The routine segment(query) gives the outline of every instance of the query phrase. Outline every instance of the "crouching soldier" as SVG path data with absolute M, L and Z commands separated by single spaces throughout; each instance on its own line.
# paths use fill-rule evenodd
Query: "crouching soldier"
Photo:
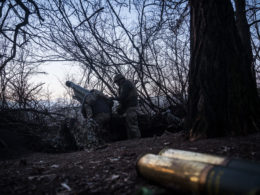
M 111 120 L 112 104 L 113 102 L 106 97 L 102 92 L 92 89 L 89 94 L 85 96 L 83 100 L 81 109 L 82 115 L 86 118 L 88 130 L 92 129 L 93 133 L 96 134 L 97 139 L 102 143 L 107 140 L 106 139 L 107 135 L 109 126 L 110 118 Z
M 111 101 L 101 92 L 97 90 L 93 89 L 94 90 L 91 90 L 89 94 L 84 97 L 82 104 L 81 111 L 83 116 L 89 121 L 94 120 L 93 122 L 97 124 L 100 132 L 97 133 L 101 134 L 104 133 L 105 129 L 106 129 L 111 117 L 112 107 L 112 101 Z
M 106 96 L 101 92 L 97 90 L 88 90 L 81 87 L 67 80 L 66 85 L 74 90 L 74 94 L 73 98 L 77 100 L 81 103 L 81 112 L 83 116 L 86 120 L 83 121 L 83 125 L 77 122 L 73 125 L 73 133 L 78 147 L 82 149 L 83 148 L 91 147 L 96 145 L 103 144 L 107 135 L 108 126 L 110 121 L 112 110 L 113 102 Z
M 117 74 L 114 78 L 114 82 L 119 88 L 118 93 L 118 97 L 113 97 L 109 99 L 114 100 L 115 100 L 119 101 L 118 114 L 123 115 L 125 115 L 126 119 L 126 127 L 128 139 L 139 138 L 141 137 L 140 131 L 138 126 L 137 113 L 138 102 L 137 97 L 137 90 L 135 86 L 132 82 L 128 80 L 121 74 Z

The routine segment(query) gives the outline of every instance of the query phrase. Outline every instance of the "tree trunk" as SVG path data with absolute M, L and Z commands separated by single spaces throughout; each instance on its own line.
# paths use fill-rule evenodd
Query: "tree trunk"
M 253 56 L 251 44 L 251 40 L 250 29 L 246 16 L 245 4 L 245 0 L 235 0 L 236 16 L 236 24 L 240 38 L 241 38 L 242 44 L 246 54 L 247 54 L 248 60 L 250 63 L 250 65 L 252 73 L 254 79 L 256 79 L 255 71 L 253 61 Z M 256 83 L 255 84 L 256 86 Z
M 259 121 L 260 117 L 259 104 L 255 82 L 251 72 L 250 62 L 245 52 L 235 24 L 234 12 L 230 1 L 224 0 L 190 0 L 191 8 L 191 26 L 193 35 L 191 36 L 192 40 L 191 57 L 189 75 L 189 85 L 188 114 L 187 121 L 191 137 L 194 138 L 203 136 L 210 137 L 220 136 L 234 134 L 244 134 L 259 130 Z

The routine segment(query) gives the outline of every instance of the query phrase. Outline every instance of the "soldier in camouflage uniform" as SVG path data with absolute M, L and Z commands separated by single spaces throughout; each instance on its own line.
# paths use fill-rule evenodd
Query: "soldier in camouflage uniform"
M 111 98 L 111 99 L 120 101 L 119 102 L 118 113 L 124 115 L 126 118 L 126 123 L 127 135 L 129 139 L 138 138 L 142 137 L 138 126 L 137 113 L 138 102 L 137 97 L 137 90 L 134 84 L 130 81 L 126 79 L 123 75 L 119 74 L 117 74 L 114 78 L 114 83 L 116 83 L 119 87 L 119 93 L 118 97 Z
M 66 81 L 66 86 L 72 88 L 74 94 L 73 98 L 80 102 L 82 104 L 81 108 L 81 112 L 85 119 L 80 119 L 80 117 L 73 121 L 71 121 L 69 129 L 71 129 L 75 139 L 77 145 L 80 149 L 93 146 L 100 144 L 107 133 L 106 129 L 107 125 L 110 120 L 112 110 L 113 102 L 101 92 L 97 90 L 92 90 L 90 91 L 70 81 Z
M 91 90 L 89 94 L 84 97 L 81 110 L 82 114 L 86 120 L 85 123 L 86 128 L 85 134 L 83 131 L 82 133 L 81 142 L 84 142 L 84 140 L 87 142 L 91 142 L 95 145 L 104 142 L 107 132 L 107 127 L 111 117 L 112 107 L 112 101 L 108 99 L 105 95 L 97 90 Z

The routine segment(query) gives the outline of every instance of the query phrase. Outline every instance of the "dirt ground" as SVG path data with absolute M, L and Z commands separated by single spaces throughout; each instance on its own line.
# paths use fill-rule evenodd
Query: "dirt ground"
M 153 190 L 157 194 L 166 194 L 171 192 L 155 184 L 148 181 L 137 174 L 136 169 L 136 161 L 139 156 L 148 153 L 157 153 L 164 148 L 174 148 L 220 155 L 251 160 L 260 162 L 260 133 L 242 137 L 207 139 L 191 142 L 184 138 L 183 133 L 173 133 L 165 132 L 162 136 L 156 137 L 122 141 L 107 144 L 97 148 L 89 150 L 67 153 L 52 154 L 48 153 L 33 153 L 27 152 L 11 159 L 4 159 L 0 160 L 0 194 L 96 194 L 143 194 L 144 188 Z

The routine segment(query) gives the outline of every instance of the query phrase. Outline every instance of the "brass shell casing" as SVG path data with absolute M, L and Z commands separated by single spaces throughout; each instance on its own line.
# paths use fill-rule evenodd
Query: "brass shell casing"
M 159 155 L 171 158 L 179 159 L 184 160 L 200 162 L 204 163 L 208 163 L 214 165 L 226 165 L 229 160 L 226 158 L 219 156 L 194 152 L 187 151 L 175 149 L 164 149 L 159 152 Z
M 201 191 L 201 187 L 205 185 L 207 175 L 210 170 L 213 166 L 205 163 L 190 161 L 178 159 L 170 158 L 158 155 L 150 154 L 146 154 L 138 160 L 137 165 L 138 170 L 140 174 L 147 178 L 157 182 L 165 186 L 177 189 L 185 189 L 190 191 L 197 192 Z
M 193 161 L 211 164 L 212 165 L 216 165 L 225 167 L 235 169 L 242 171 L 246 171 L 260 174 L 260 163 L 249 161 L 248 160 L 234 159 L 209 154 L 205 154 L 196 152 L 192 152 L 188 151 L 173 149 L 164 149 L 159 152 L 159 155 L 171 158 L 179 159 L 184 160 Z

